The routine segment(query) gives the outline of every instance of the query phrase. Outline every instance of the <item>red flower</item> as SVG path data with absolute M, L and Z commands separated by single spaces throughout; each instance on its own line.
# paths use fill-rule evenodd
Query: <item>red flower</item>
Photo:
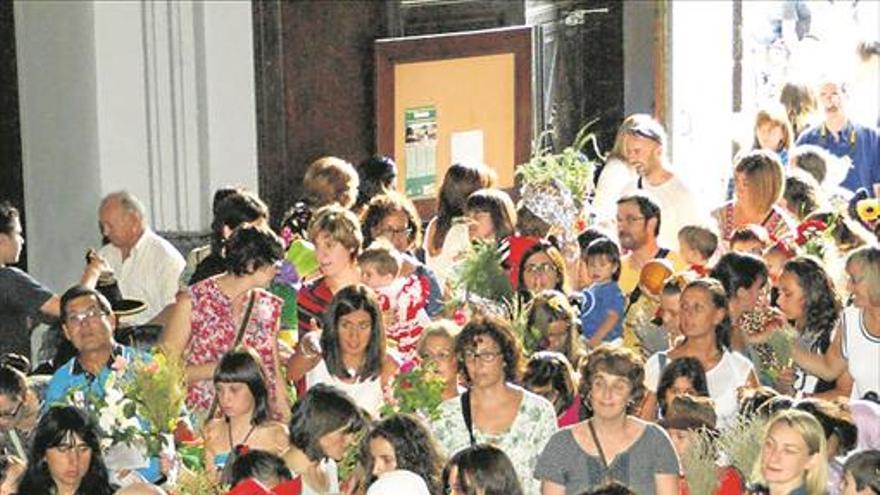
M 803 245 L 817 233 L 827 230 L 828 226 L 826 223 L 820 220 L 815 219 L 802 222 L 797 228 L 797 237 L 795 242 L 799 245 Z

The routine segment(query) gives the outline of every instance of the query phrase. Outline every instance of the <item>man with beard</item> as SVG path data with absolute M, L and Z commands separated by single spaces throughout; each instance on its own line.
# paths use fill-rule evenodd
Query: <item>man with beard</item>
M 845 85 L 838 81 L 826 78 L 818 87 L 819 101 L 825 113 L 825 118 L 823 122 L 804 131 L 798 138 L 797 145 L 814 144 L 827 150 L 835 156 L 848 158 L 852 165 L 845 179 L 840 185 L 844 188 L 854 192 L 860 188 L 865 188 L 872 196 L 877 196 L 880 189 L 880 135 L 875 128 L 863 126 L 849 120 L 846 114 L 847 93 Z
M 676 246 L 678 230 L 685 225 L 700 223 L 699 209 L 691 191 L 680 178 L 671 172 L 665 150 L 667 139 L 666 133 L 661 124 L 646 114 L 637 114 L 630 117 L 632 124 L 627 130 L 624 139 L 624 151 L 627 161 L 635 170 L 639 177 L 624 188 L 623 195 L 641 191 L 649 193 L 664 212 L 664 221 L 659 231 L 659 242 L 671 248 Z
M 683 270 L 686 266 L 677 253 L 671 250 L 659 241 L 659 233 L 661 229 L 661 209 L 657 202 L 645 193 L 638 192 L 630 195 L 625 195 L 618 200 L 617 205 L 618 212 L 616 220 L 620 247 L 622 252 L 626 253 L 621 259 L 621 272 L 619 284 L 624 294 L 631 294 L 637 287 L 642 267 L 649 261 L 656 258 L 665 258 L 671 262 L 676 272 Z

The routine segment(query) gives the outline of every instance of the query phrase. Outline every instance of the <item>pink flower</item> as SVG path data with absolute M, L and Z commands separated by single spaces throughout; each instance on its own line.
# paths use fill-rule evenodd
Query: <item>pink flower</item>
M 409 373 L 414 369 L 416 368 L 417 364 L 418 363 L 414 360 L 410 360 L 403 363 L 403 364 L 400 368 L 400 373 L 405 374 Z
M 156 362 L 152 362 L 145 367 L 145 371 L 151 374 L 156 374 L 159 370 L 159 364 Z
M 117 355 L 114 360 L 110 367 L 112 371 L 120 372 L 124 371 L 128 363 L 126 359 L 121 355 Z

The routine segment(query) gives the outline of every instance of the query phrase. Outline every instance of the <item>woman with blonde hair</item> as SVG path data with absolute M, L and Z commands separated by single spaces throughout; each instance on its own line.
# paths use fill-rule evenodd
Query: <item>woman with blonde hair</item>
M 790 409 L 781 411 L 771 417 L 764 431 L 762 447 L 752 474 L 754 480 L 766 486 L 767 492 L 771 495 L 825 495 L 828 472 L 825 436 L 821 425 L 815 417 L 804 411 Z
M 763 226 L 769 233 L 780 238 L 795 231 L 795 221 L 784 209 L 777 205 L 782 195 L 785 179 L 782 165 L 778 157 L 770 152 L 761 150 L 754 150 L 740 157 L 736 163 L 734 175 L 734 199 L 726 203 L 712 212 L 712 216 L 717 220 L 722 239 L 728 240 L 737 229 L 750 224 Z
M 617 201 L 628 184 L 637 180 L 638 175 L 634 168 L 626 161 L 624 147 L 624 137 L 635 121 L 634 115 L 630 115 L 622 123 L 618 129 L 613 146 L 607 157 L 598 179 L 592 206 L 601 222 L 610 222 L 614 219 L 617 212 Z

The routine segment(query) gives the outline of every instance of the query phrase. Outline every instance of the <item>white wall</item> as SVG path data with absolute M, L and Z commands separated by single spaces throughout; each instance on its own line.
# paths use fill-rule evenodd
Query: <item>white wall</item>
M 177 231 L 207 230 L 210 220 L 210 198 L 215 187 L 236 183 L 257 191 L 256 134 L 251 1 L 186 2 L 173 0 L 103 1 L 16 1 L 15 16 L 22 130 L 22 149 L 28 229 L 26 233 L 30 272 L 58 292 L 79 279 L 86 247 L 98 245 L 97 206 L 102 195 L 124 187 L 144 201 L 155 229 Z
M 82 271 L 85 247 L 97 245 L 98 237 L 96 205 L 101 193 L 100 182 L 93 16 L 92 5 L 62 1 L 61 2 L 16 2 L 14 7 L 18 68 L 25 206 L 28 217 L 26 237 L 30 272 L 54 290 L 62 290 L 78 279 Z

